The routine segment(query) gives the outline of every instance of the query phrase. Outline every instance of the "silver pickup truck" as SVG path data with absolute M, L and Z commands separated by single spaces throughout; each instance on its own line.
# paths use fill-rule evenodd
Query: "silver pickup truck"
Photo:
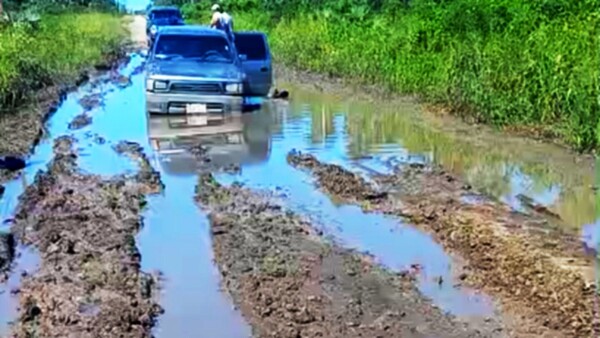
M 161 28 L 158 33 L 154 44 L 148 55 L 146 86 L 146 102 L 148 114 L 179 114 L 186 115 L 190 125 L 207 125 L 216 120 L 222 120 L 225 114 L 236 114 L 241 112 L 245 96 L 267 96 L 272 84 L 271 56 L 264 33 L 248 32 L 236 33 L 235 44 L 229 40 L 223 32 L 203 26 L 190 26 L 172 26 Z

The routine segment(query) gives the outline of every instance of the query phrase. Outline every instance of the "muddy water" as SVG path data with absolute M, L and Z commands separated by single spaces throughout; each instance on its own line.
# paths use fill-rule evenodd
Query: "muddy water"
M 336 92 L 336 96 L 319 94 L 303 85 L 280 84 L 294 91 L 294 99 L 288 113 L 293 120 L 310 119 L 311 131 L 305 142 L 307 149 L 313 148 L 327 158 L 342 160 L 367 170 L 387 171 L 390 166 L 399 162 L 416 162 L 429 161 L 438 163 L 464 177 L 476 188 L 520 211 L 528 211 L 523 196 L 559 215 L 563 228 L 581 233 L 583 241 L 591 247 L 597 247 L 600 240 L 600 208 L 597 208 L 598 201 L 593 159 L 575 155 L 562 148 L 529 140 L 501 135 L 484 127 L 467 126 L 445 118 L 433 118 L 420 113 L 420 108 L 404 102 L 379 103 L 375 104 L 355 99 L 348 93 Z M 374 156 L 370 159 L 355 160 L 366 156 Z
M 142 269 L 146 271 L 159 270 L 164 276 L 161 294 L 161 304 L 166 312 L 159 319 L 155 334 L 159 337 L 176 337 L 181 336 L 192 337 L 192 327 L 203 327 L 202 333 L 198 332 L 199 337 L 208 334 L 212 337 L 248 337 L 250 331 L 239 314 L 233 309 L 229 299 L 219 290 L 219 278 L 215 267 L 212 262 L 211 245 L 206 217 L 200 213 L 193 200 L 196 175 L 192 172 L 183 176 L 159 169 L 165 188 L 163 195 L 150 197 L 147 211 L 144 216 L 144 228 L 139 235 L 138 244 L 142 257 Z M 90 155 L 83 159 L 82 167 L 95 172 L 116 174 L 111 158 L 115 156 L 110 146 L 121 140 L 137 142 L 143 146 L 151 158 L 158 159 L 161 155 L 153 154 L 148 142 L 148 122 L 145 115 L 144 84 L 143 74 L 137 74 L 131 78 L 131 86 L 120 90 L 113 96 L 107 96 L 104 102 L 104 113 L 97 116 L 92 127 L 107 140 L 105 145 L 90 141 L 85 152 Z M 135 56 L 128 68 L 135 69 L 142 61 L 141 57 Z M 129 162 L 119 158 L 118 162 Z
M 454 287 L 456 260 L 448 256 L 430 237 L 408 225 L 381 215 L 367 215 L 355 207 L 339 205 L 314 189 L 311 180 L 303 173 L 288 167 L 284 156 L 293 148 L 314 154 L 322 160 L 350 167 L 355 170 L 367 172 L 385 172 L 396 164 L 410 162 L 435 162 L 464 175 L 475 187 L 521 211 L 528 212 L 521 196 L 525 196 L 557 213 L 563 219 L 565 227 L 584 233 L 595 220 L 592 167 L 589 163 L 558 148 L 515 138 L 503 139 L 502 145 L 494 135 L 480 130 L 478 136 L 458 125 L 452 129 L 448 125 L 436 126 L 434 122 L 422 119 L 418 107 L 410 103 L 395 102 L 389 105 L 355 101 L 341 95 L 336 97 L 319 94 L 304 87 L 289 84 L 284 87 L 294 93 L 292 101 L 268 105 L 261 111 L 245 118 L 245 126 L 268 125 L 268 133 L 254 133 L 253 140 L 247 140 L 255 148 L 268 149 L 268 157 L 261 162 L 243 165 L 239 175 L 221 175 L 220 179 L 225 182 L 239 180 L 252 187 L 274 189 L 294 208 L 310 216 L 323 226 L 324 232 L 343 244 L 371 253 L 382 263 L 393 269 L 406 269 L 416 265 L 421 267 L 420 290 L 442 308 L 460 316 L 489 316 L 494 310 L 488 298 L 471 290 Z M 447 282 L 440 285 L 433 280 L 440 276 Z
M 144 227 L 138 238 L 138 244 L 142 257 L 142 268 L 146 271 L 159 270 L 166 276 L 160 298 L 166 314 L 160 318 L 155 332 L 158 337 L 189 336 L 200 323 L 203 327 L 202 336 L 209 332 L 211 337 L 227 337 L 235 338 L 248 337 L 250 331 L 225 294 L 220 291 L 217 271 L 212 262 L 211 247 L 206 219 L 193 202 L 196 175 L 190 174 L 184 177 L 161 171 L 162 178 L 166 186 L 164 195 L 150 197 Z M 69 95 L 51 119 L 48 126 L 49 136 L 37 146 L 23 177 L 6 184 L 6 191 L 1 202 L 2 220 L 9 220 L 18 202 L 18 198 L 26 185 L 31 182 L 38 170 L 44 170 L 52 154 L 52 139 L 67 133 L 77 138 L 78 162 L 83 171 L 104 176 L 135 173 L 138 167 L 131 161 L 117 154 L 112 147 L 122 140 L 139 142 L 151 156 L 151 149 L 148 145 L 147 124 L 144 101 L 143 57 L 134 53 L 118 73 L 96 78 Z M 0 285 L 0 336 L 8 331 L 7 323 L 17 314 L 18 295 L 12 295 L 10 291 L 18 288 L 21 272 L 34 270 L 39 259 L 37 253 L 31 248 L 19 248 L 19 257 L 7 283 Z M 93 106 L 88 112 L 92 119 L 92 124 L 76 130 L 69 130 L 68 125 L 72 119 L 83 111 L 82 102 L 92 98 L 99 98 L 99 104 Z M 8 229 L 10 223 L 5 223 L 4 230 Z
M 286 163 L 286 153 L 293 148 L 317 154 L 320 158 L 335 163 L 348 165 L 354 162 L 345 150 L 349 140 L 344 130 L 345 120 L 342 114 L 331 121 L 332 135 L 324 138 L 314 129 L 315 117 L 311 116 L 310 107 L 305 104 L 298 105 L 299 111 L 294 112 L 295 106 L 279 103 L 265 107 L 262 111 L 244 117 L 245 138 L 248 148 L 263 150 L 263 161 L 243 164 L 239 175 L 222 174 L 218 178 L 225 182 L 239 181 L 250 187 L 275 190 L 288 206 L 312 218 L 315 223 L 322 225 L 323 232 L 333 240 L 347 247 L 355 248 L 373 255 L 380 263 L 398 271 L 419 267 L 419 289 L 443 309 L 462 317 L 484 317 L 493 315 L 494 308 L 490 299 L 471 290 L 454 287 L 454 262 L 432 238 L 410 226 L 383 215 L 366 214 L 356 207 L 336 204 L 327 196 L 316 190 L 308 175 L 292 168 Z M 436 278 L 441 276 L 447 282 L 439 285 Z M 401 152 L 400 146 L 395 148 L 396 154 Z M 389 145 L 390 153 L 395 150 Z

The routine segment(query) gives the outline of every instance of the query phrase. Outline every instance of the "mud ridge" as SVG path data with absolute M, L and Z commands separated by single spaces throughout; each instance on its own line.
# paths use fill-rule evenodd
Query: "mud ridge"
M 69 129 L 74 130 L 83 128 L 91 124 L 92 122 L 92 117 L 90 116 L 86 113 L 82 113 L 74 117 L 72 121 L 68 124 Z
M 368 257 L 325 242 L 317 235 L 308 221 L 272 202 L 269 196 L 248 190 L 237 184 L 227 187 L 220 185 L 209 172 L 200 175 L 196 193 L 196 201 L 209 212 L 216 261 L 223 279 L 223 284 L 252 327 L 254 337 L 432 337 L 505 337 L 502 327 L 471 328 L 436 308 L 419 293 L 409 273 L 393 274 L 379 267 Z
M 144 193 L 150 189 L 142 182 L 128 182 L 120 178 L 105 180 L 98 176 L 80 173 L 76 164 L 77 157 L 73 150 L 74 139 L 65 136 L 57 139 L 54 146 L 54 157 L 46 172 L 39 172 L 33 182 L 21 197 L 12 230 L 23 244 L 35 246 L 40 253 L 41 261 L 38 271 L 24 278 L 19 292 L 20 296 L 19 319 L 13 324 L 11 337 L 150 337 L 156 318 L 162 311 L 156 300 L 157 278 L 140 271 L 140 255 L 136 247 L 134 237 L 141 226 L 141 210 L 144 204 Z
M 320 163 L 313 155 L 290 152 L 287 159 L 291 165 L 308 170 L 316 175 L 318 185 L 324 190 L 350 203 L 362 204 L 365 209 L 406 217 L 415 225 L 434 234 L 435 238 L 448 250 L 459 254 L 468 260 L 467 270 L 463 276 L 467 283 L 481 288 L 500 299 L 506 312 L 515 318 L 517 330 L 514 335 L 547 334 L 554 336 L 591 337 L 600 332 L 600 320 L 593 310 L 599 294 L 595 286 L 582 272 L 593 265 L 581 251 L 581 244 L 570 243 L 570 238 L 545 232 L 537 237 L 532 229 L 541 222 L 534 217 L 512 212 L 507 206 L 489 202 L 474 205 L 462 202 L 460 198 L 465 192 L 473 193 L 471 187 L 462 183 L 458 178 L 440 169 L 418 165 L 406 165 L 393 175 L 378 175 L 375 179 L 380 189 L 389 193 L 385 200 L 367 200 L 363 197 L 376 192 L 374 186 L 362 180 L 358 175 L 338 166 Z M 357 191 L 352 197 L 337 193 L 341 189 L 336 185 L 345 185 L 344 191 Z
M 15 241 L 14 236 L 10 233 L 0 232 L 0 282 L 4 282 L 6 279 L 5 273 L 8 269 L 14 257 L 15 253 Z
M 147 194 L 163 192 L 164 188 L 164 185 L 161 179 L 160 173 L 152 166 L 149 159 L 145 153 L 143 147 L 136 142 L 126 141 L 121 141 L 112 148 L 119 154 L 124 155 L 137 162 L 139 167 L 139 169 L 134 178 L 134 180 L 142 184 L 145 188 L 145 193 Z

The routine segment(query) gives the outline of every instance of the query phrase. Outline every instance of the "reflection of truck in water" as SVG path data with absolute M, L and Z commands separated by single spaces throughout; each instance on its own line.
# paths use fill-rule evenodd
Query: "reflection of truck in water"
M 160 166 L 167 174 L 176 175 L 195 175 L 204 163 L 199 162 L 199 158 L 189 150 L 200 145 L 205 146 L 207 150 L 206 157 L 210 158 L 210 165 L 218 167 L 232 165 L 242 165 L 262 162 L 268 158 L 270 151 L 270 136 L 268 124 L 262 123 L 265 117 L 261 113 L 243 116 L 231 116 L 224 119 L 222 124 L 203 126 L 191 126 L 186 123 L 185 116 L 171 116 L 149 115 L 148 120 L 148 132 L 151 145 L 154 151 L 154 164 Z

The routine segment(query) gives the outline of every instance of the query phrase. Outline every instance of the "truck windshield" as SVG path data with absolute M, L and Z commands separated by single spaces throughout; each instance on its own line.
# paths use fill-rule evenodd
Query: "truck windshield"
M 175 10 L 159 10 L 161 11 L 156 11 L 152 12 L 152 18 L 155 19 L 162 19 L 177 18 L 181 18 L 181 15 L 179 11 Z
M 224 37 L 216 36 L 173 35 L 163 35 L 158 38 L 154 56 L 158 59 L 196 59 L 200 61 L 213 62 L 229 63 L 233 62 L 233 55 L 229 43 Z

